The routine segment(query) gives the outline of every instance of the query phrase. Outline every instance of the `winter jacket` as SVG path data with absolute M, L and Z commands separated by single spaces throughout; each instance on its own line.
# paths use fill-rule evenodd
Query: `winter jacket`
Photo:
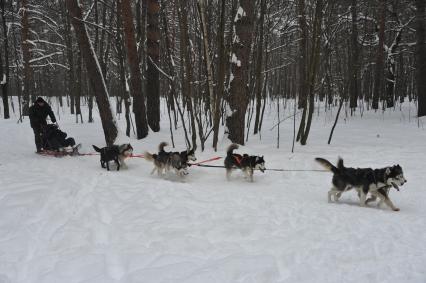
M 29 114 L 30 124 L 32 128 L 40 128 L 47 125 L 46 119 L 48 115 L 49 116 L 52 122 L 55 123 L 56 119 L 54 114 L 50 106 L 45 102 L 44 101 L 44 105 L 40 106 L 36 103 L 29 108 Z

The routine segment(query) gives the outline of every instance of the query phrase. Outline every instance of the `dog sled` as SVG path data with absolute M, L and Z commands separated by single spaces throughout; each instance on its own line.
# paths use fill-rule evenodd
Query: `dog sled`
M 63 132 L 59 128 L 56 124 L 49 124 L 45 126 L 42 133 L 43 149 L 40 153 L 43 155 L 60 157 L 63 156 L 74 156 L 79 155 L 79 149 L 81 148 L 81 144 L 76 144 L 74 138 L 70 137 L 67 137 L 67 133 Z
M 79 151 L 82 145 L 81 144 L 77 144 L 77 145 L 71 147 L 71 146 L 61 148 L 58 150 L 43 149 L 40 153 L 41 155 L 58 157 L 69 156 L 78 156 L 82 155 Z

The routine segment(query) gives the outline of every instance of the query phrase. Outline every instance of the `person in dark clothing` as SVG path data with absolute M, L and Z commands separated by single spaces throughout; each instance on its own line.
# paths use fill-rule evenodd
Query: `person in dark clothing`
M 51 150 L 59 151 L 62 148 L 68 147 L 72 147 L 76 144 L 74 138 L 70 137 L 67 138 L 67 133 L 64 132 L 59 129 L 57 125 L 53 124 L 48 124 L 48 125 L 44 127 L 43 136 L 43 144 L 44 149 Z
M 42 138 L 44 128 L 47 126 L 47 116 L 49 116 L 52 122 L 56 124 L 56 118 L 50 106 L 42 97 L 38 97 L 34 103 L 29 109 L 29 114 L 30 124 L 34 132 L 35 138 L 35 142 L 37 150 L 37 154 L 41 152 L 43 148 L 43 136 Z

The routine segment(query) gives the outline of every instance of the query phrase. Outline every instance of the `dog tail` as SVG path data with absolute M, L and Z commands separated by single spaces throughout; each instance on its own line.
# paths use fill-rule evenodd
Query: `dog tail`
M 164 147 L 168 146 L 168 143 L 166 142 L 161 142 L 158 147 L 158 151 L 160 152 L 164 152 Z
M 344 164 L 343 159 L 339 157 L 337 164 L 337 168 L 340 170 L 344 168 Z
M 233 143 L 233 144 L 230 145 L 227 150 L 227 155 L 232 155 L 234 150 L 239 148 L 238 144 Z
M 155 160 L 157 156 L 156 154 L 152 154 L 146 151 L 143 156 L 144 156 L 144 159 L 148 160 L 146 161 L 151 161 L 151 162 Z
M 92 145 L 92 146 L 96 152 L 100 152 L 101 150 L 101 149 L 94 145 Z
M 338 168 L 332 164 L 327 160 L 322 158 L 315 158 L 316 161 L 326 169 L 334 173 L 337 173 L 339 170 L 339 168 Z M 340 160 L 342 165 L 343 165 L 343 160 L 339 159 L 338 165 L 339 164 L 340 166 Z

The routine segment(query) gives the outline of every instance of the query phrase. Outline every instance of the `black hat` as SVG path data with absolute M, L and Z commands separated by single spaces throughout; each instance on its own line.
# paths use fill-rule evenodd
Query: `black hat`
M 42 97 L 38 97 L 35 102 L 38 103 L 45 103 L 45 101 Z

